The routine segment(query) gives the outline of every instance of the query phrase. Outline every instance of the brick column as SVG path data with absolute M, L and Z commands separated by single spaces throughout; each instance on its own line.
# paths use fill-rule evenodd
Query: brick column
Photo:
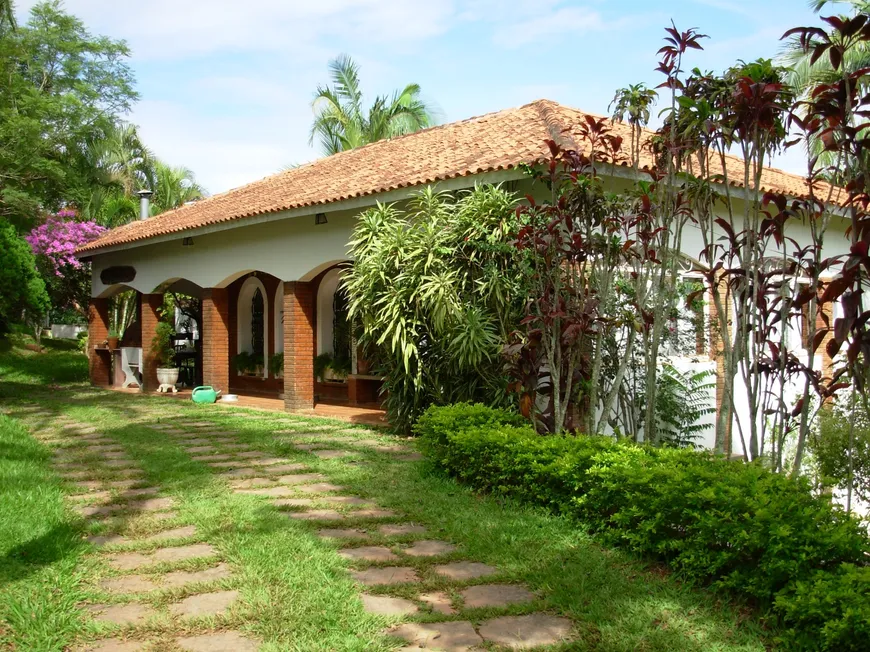
M 105 298 L 90 298 L 88 306 L 88 344 L 89 376 L 91 384 L 99 386 L 108 386 L 111 381 L 111 355 L 106 351 L 99 352 L 94 349 L 102 345 L 108 337 L 109 323 L 109 300 Z
M 158 310 L 163 306 L 163 294 L 139 294 L 142 350 L 142 363 L 141 370 L 143 391 L 155 391 L 159 385 L 156 372 L 158 363 L 152 349 L 159 317 Z
M 284 282 L 284 384 L 285 408 L 289 411 L 314 408 L 314 383 L 315 309 L 314 294 L 311 284 L 307 282 Z
M 209 288 L 204 290 L 202 298 L 202 328 L 201 339 L 203 384 L 213 386 L 216 390 L 220 390 L 225 394 L 229 392 L 229 302 L 227 288 Z

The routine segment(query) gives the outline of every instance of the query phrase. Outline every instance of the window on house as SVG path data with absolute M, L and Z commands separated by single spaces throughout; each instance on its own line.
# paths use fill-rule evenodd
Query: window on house
M 253 354 L 261 354 L 264 350 L 264 298 L 260 289 L 257 288 L 251 300 L 251 343 Z

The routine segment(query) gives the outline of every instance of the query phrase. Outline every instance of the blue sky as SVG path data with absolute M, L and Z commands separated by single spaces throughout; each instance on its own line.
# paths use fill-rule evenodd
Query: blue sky
M 703 51 L 693 55 L 687 64 L 717 71 L 740 59 L 777 56 L 780 35 L 790 27 L 818 22 L 803 0 L 568 1 L 564 0 L 290 0 L 66 0 L 66 9 L 82 18 L 93 32 L 128 40 L 141 99 L 129 118 L 139 126 L 146 143 L 169 163 L 190 167 L 211 194 L 272 174 L 287 164 L 314 160 L 320 153 L 308 144 L 312 94 L 318 83 L 327 82 L 327 61 L 343 51 L 360 63 L 363 89 L 371 97 L 414 81 L 438 108 L 443 123 L 527 103 L 543 97 L 603 115 L 617 87 L 642 81 L 655 86 L 661 79 L 654 70 L 664 28 L 673 19 L 679 29 L 693 27 L 710 36 Z M 785 156 L 778 165 L 796 172 L 801 169 L 797 156 Z M 18 13 L 23 18 L 33 0 L 17 0 Z

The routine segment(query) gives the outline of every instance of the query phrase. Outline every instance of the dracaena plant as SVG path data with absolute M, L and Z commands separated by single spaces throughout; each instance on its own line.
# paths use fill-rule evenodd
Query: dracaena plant
M 826 27 L 800 27 L 787 31 L 783 38 L 792 38 L 809 58 L 810 66 L 826 57 L 832 73 L 814 85 L 792 113 L 792 121 L 801 133 L 804 142 L 821 143 L 825 156 L 814 155 L 809 161 L 810 197 L 803 210 L 814 211 L 817 205 L 835 202 L 842 206 L 841 217 L 846 221 L 849 250 L 843 257 L 822 259 L 815 263 L 818 277 L 823 271 L 836 270 L 826 282 L 816 281 L 818 298 L 812 297 L 810 304 L 819 308 L 823 324 L 814 334 L 813 348 L 824 346 L 829 357 L 840 355 L 842 363 L 825 385 L 822 394 L 829 396 L 848 385 L 853 387 L 852 395 L 867 396 L 866 380 L 870 371 L 870 310 L 865 299 L 870 271 L 870 164 L 868 152 L 868 119 L 870 115 L 870 98 L 866 93 L 870 69 L 864 68 L 854 69 L 843 64 L 858 50 L 866 50 L 870 41 L 870 17 L 863 7 L 851 17 L 822 17 Z M 806 437 L 802 431 L 795 468 L 797 472 Z M 808 382 L 804 391 L 804 399 L 821 384 Z M 831 308 L 836 303 L 841 307 L 841 316 L 831 320 Z M 819 183 L 820 179 L 832 180 L 842 187 Z M 854 443 L 854 435 L 850 442 L 850 451 Z

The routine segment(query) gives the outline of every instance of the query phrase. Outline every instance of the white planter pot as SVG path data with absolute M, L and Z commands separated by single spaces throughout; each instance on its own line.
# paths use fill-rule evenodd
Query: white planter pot
M 179 368 L 159 368 L 156 370 L 157 378 L 159 383 L 158 392 L 163 392 L 172 391 L 173 393 L 177 393 L 176 385 L 178 381 L 179 372 Z

